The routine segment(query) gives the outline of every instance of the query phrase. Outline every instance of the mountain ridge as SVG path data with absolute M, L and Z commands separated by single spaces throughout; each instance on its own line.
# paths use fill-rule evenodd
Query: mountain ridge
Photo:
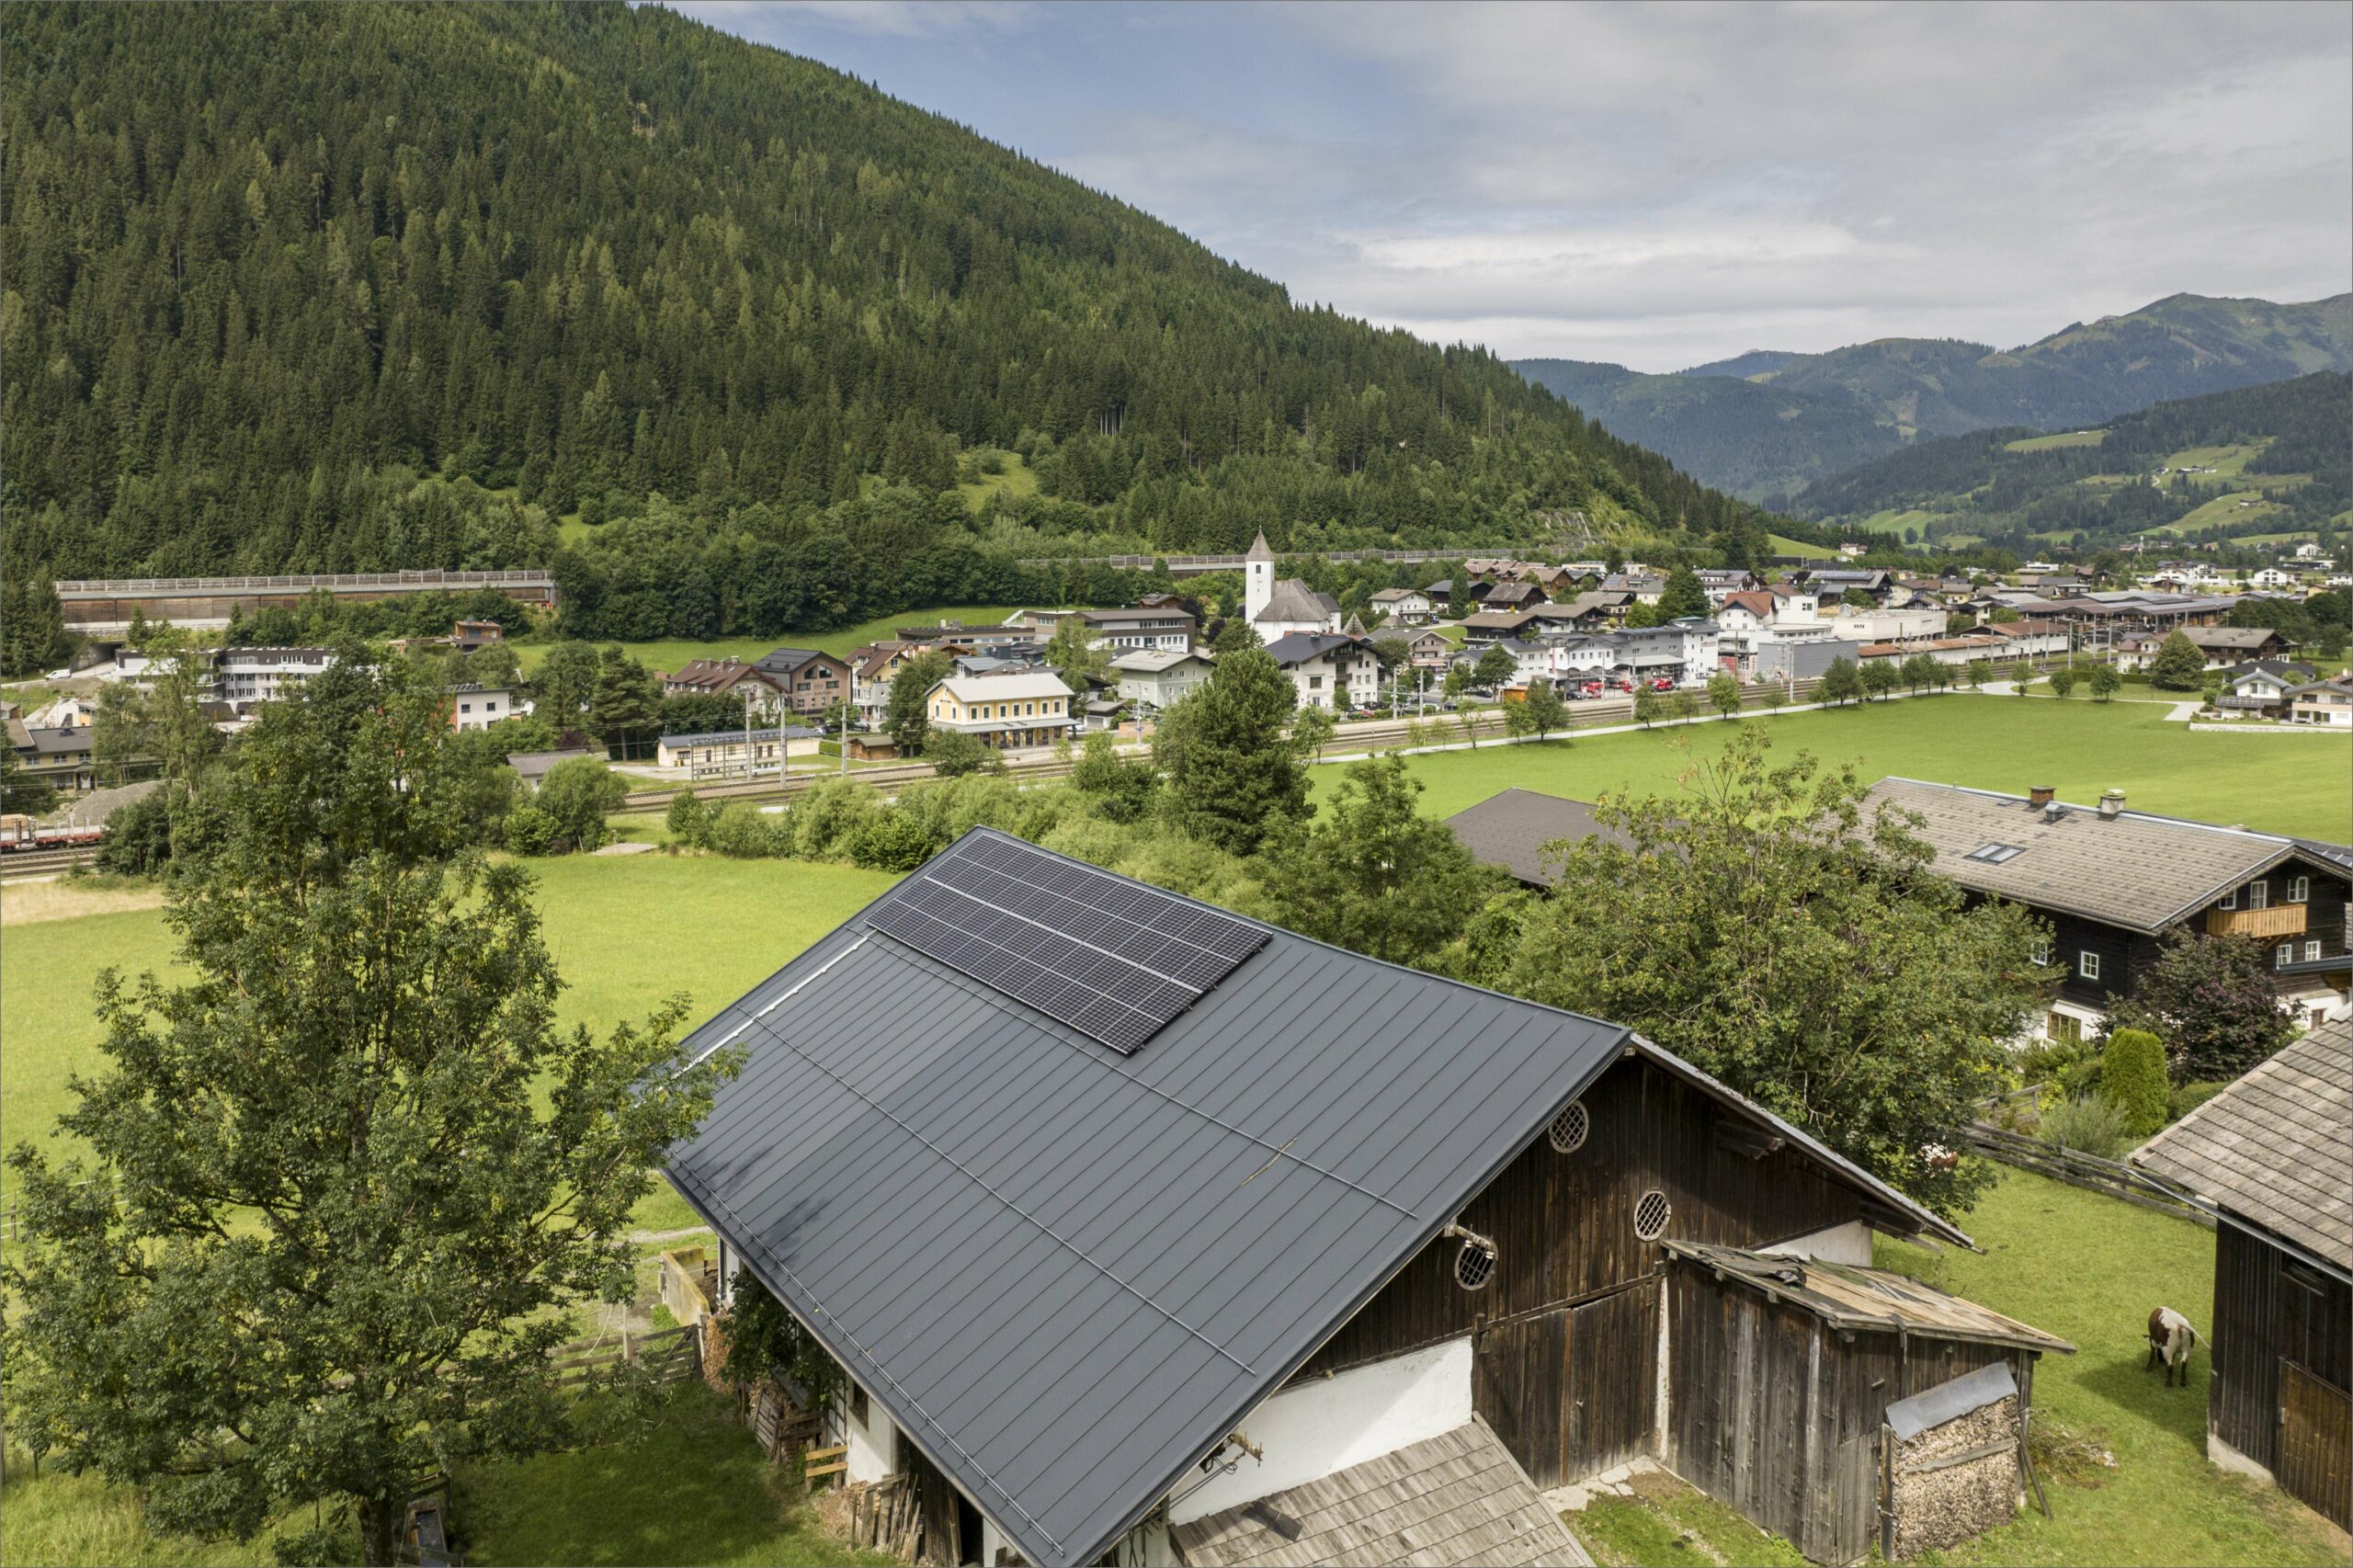
M 1548 371 L 1557 392 L 1573 384 L 1587 401 L 1577 403 L 1614 433 L 1660 451 L 1699 479 L 1772 506 L 1851 464 L 1848 458 L 1870 444 L 1860 419 L 1893 437 L 1881 450 L 1913 440 L 2014 426 L 2040 430 L 2096 423 L 2155 403 L 2353 367 L 2353 291 L 2294 303 L 2177 292 L 2132 311 L 2070 325 L 2009 350 L 1951 338 L 1888 337 L 1812 354 L 1758 349 L 1663 377 L 1628 371 L 1629 380 Z M 1713 393 L 1707 405 L 1717 416 L 1665 420 L 1653 410 L 1670 396 L 1654 383 L 1680 380 L 1724 382 L 1816 399 L 1813 420 L 1740 449 L 1739 435 L 1776 406 L 1753 393 Z M 1559 362 L 1519 360 L 1520 368 Z

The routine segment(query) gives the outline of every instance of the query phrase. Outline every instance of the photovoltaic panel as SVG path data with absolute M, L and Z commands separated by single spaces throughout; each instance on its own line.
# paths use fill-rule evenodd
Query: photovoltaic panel
M 869 926 L 1123 1052 L 1131 1052 L 1219 983 L 1267 939 L 1266 931 L 1149 887 L 1066 861 L 1015 840 L 975 835 L 936 858 L 868 914 Z

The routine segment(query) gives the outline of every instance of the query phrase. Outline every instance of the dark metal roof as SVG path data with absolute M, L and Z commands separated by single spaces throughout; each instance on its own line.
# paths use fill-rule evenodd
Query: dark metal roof
M 693 1035 L 694 1055 L 740 1042 L 747 1058 L 695 1137 L 671 1149 L 671 1179 L 927 1456 L 972 1496 L 1039 1568 L 1093 1562 L 1405 1265 L 1632 1040 L 1626 1029 L 1358 956 L 1268 926 L 1266 944 L 1129 1058 L 871 928 L 861 915 L 828 935 Z M 1959 1235 L 1834 1155 L 1822 1156 L 1901 1226 Z M 1645 1045 L 1666 1066 L 1707 1085 L 1713 1081 Z M 976 827 L 958 846 L 1009 837 Z
M 837 929 L 695 1034 L 698 1053 L 741 1035 L 748 1059 L 696 1137 L 671 1151 L 672 1179 L 907 1432 L 1043 1568 L 1091 1562 L 1438 1232 L 1626 1043 L 1627 1030 L 1355 956 L 1268 926 L 1268 944 L 1129 1059 L 857 922 Z
M 1591 803 L 1511 787 L 1445 820 L 1446 824 L 1476 859 L 1506 869 L 1517 881 L 1536 887 L 1550 887 L 1559 869 L 1558 858 L 1546 852 L 1546 846 L 1559 841 L 1577 841 L 1597 834 L 1622 846 L 1631 843 L 1621 831 L 1597 824 Z

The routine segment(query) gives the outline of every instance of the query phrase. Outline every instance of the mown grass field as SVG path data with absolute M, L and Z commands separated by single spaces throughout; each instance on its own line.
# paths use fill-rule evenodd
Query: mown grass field
M 1837 552 L 1834 549 L 1768 533 L 1768 538 L 1775 553 L 1808 559 L 1824 560 L 1835 558 Z
M 2019 439 L 2005 444 L 2005 451 L 2025 452 L 2101 445 L 2106 431 L 2099 429 L 2088 430 L 2059 433 Z
M 559 1005 L 560 1023 L 604 1030 L 625 1018 L 642 1017 L 671 993 L 690 996 L 689 1027 L 756 983 L 892 883 L 891 876 L 842 866 L 648 855 L 621 858 L 570 858 L 533 862 L 548 944 L 567 986 Z M 7 1086 L 0 1109 L 0 1147 L 47 1140 L 57 1117 L 73 1104 L 66 1080 L 101 1066 L 100 1030 L 91 1012 L 92 986 L 100 969 L 170 973 L 174 945 L 161 909 L 9 926 L 0 948 L 0 1078 Z M 663 1186 L 639 1208 L 639 1224 L 656 1231 L 698 1223 L 678 1199 Z
M 1804 748 L 1829 764 L 1852 760 L 1867 782 L 1890 774 L 2022 793 L 2031 785 L 2052 783 L 2064 800 L 2090 803 L 2108 788 L 2124 789 L 2133 808 L 2340 842 L 2353 838 L 2353 739 L 2263 739 L 2195 732 L 2164 720 L 2168 705 L 2135 702 L 2092 703 L 2080 696 L 2071 702 L 1958 692 L 1833 710 L 1748 717 L 1740 722 L 1765 725 L 1778 755 Z M 1725 723 L 1710 722 L 1609 735 L 1429 754 L 1407 759 L 1425 787 L 1424 808 L 1444 817 L 1512 786 L 1590 801 L 1604 791 L 1667 792 L 1695 758 L 1715 755 L 1731 732 Z M 1337 783 L 1340 765 L 1327 764 L 1314 770 L 1319 791 Z

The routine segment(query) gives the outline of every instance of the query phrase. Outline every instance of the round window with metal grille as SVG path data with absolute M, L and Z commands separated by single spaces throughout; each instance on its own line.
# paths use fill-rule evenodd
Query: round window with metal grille
M 1492 1278 L 1496 1264 L 1496 1256 L 1474 1241 L 1465 1240 L 1460 1249 L 1454 1267 L 1454 1274 L 1458 1284 L 1467 1291 L 1476 1291 L 1485 1287 Z
M 1665 1230 L 1671 1216 L 1670 1204 L 1665 1193 L 1658 1189 L 1648 1189 L 1640 1196 L 1635 1210 L 1634 1224 L 1637 1236 L 1645 1242 L 1656 1240 Z
M 1585 1144 L 1589 1130 L 1589 1116 L 1580 1098 L 1573 1101 L 1557 1115 L 1550 1124 L 1548 1131 L 1549 1140 L 1555 1152 L 1564 1154 L 1575 1152 Z

